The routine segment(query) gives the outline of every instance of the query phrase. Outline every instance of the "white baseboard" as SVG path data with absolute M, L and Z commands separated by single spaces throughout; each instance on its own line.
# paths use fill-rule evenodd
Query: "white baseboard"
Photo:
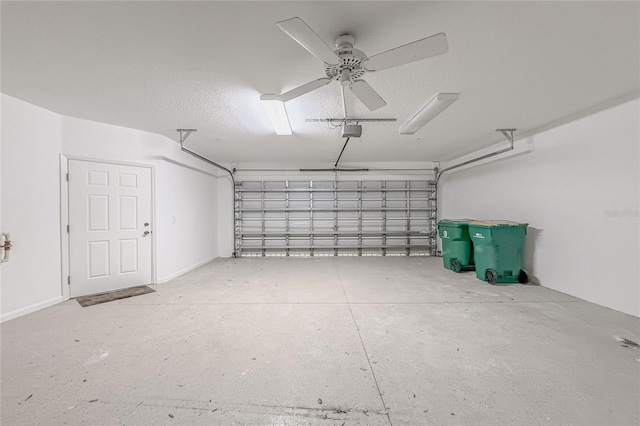
M 22 308 L 7 313 L 3 313 L 0 317 L 0 322 L 4 322 L 33 312 L 37 311 L 56 304 L 66 300 L 63 296 L 57 296 L 57 297 L 41 302 Z
M 171 274 L 165 277 L 161 278 L 157 280 L 157 284 L 162 284 L 170 281 L 184 274 L 194 270 L 208 263 L 209 263 L 218 258 L 218 256 L 214 256 L 184 269 Z

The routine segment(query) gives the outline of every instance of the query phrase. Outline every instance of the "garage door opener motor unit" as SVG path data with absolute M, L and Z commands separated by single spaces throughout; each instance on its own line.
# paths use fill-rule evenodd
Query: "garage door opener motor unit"
M 360 125 L 348 124 L 344 124 L 342 127 L 341 134 L 342 138 L 348 138 L 353 137 L 357 138 L 361 137 L 362 131 L 362 126 Z

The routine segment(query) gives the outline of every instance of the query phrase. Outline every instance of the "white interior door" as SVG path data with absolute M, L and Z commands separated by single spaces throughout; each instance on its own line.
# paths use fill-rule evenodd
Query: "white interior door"
M 152 237 L 151 168 L 139 167 L 75 160 L 69 160 L 69 224 L 70 296 L 74 297 L 151 283 L 152 273 Z

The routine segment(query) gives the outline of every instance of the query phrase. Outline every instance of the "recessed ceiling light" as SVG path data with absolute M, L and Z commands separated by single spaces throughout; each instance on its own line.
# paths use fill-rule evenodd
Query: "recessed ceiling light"
M 260 99 L 272 124 L 277 135 L 292 135 L 292 131 L 290 125 L 284 103 L 278 99 L 278 95 L 261 95 Z

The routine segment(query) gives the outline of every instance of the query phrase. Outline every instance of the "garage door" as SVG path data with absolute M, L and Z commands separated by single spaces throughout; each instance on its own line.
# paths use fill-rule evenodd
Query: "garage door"
M 242 181 L 236 183 L 235 230 L 237 255 L 242 257 L 259 256 L 426 256 L 435 254 L 436 226 L 435 222 L 436 194 L 434 181 L 416 180 L 395 181 Z

